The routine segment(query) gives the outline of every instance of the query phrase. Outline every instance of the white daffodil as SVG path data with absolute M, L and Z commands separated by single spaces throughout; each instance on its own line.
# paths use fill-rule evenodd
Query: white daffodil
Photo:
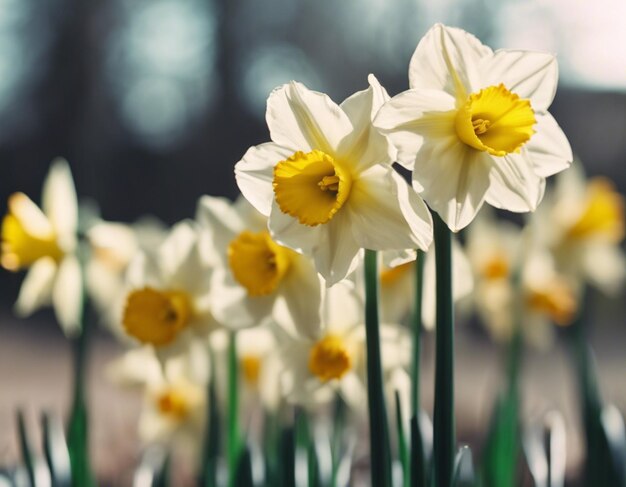
M 76 255 L 78 210 L 76 193 L 69 165 L 63 159 L 56 159 L 52 163 L 43 187 L 42 203 L 43 211 L 24 193 L 16 193 L 10 196 L 8 203 L 8 213 L 4 218 L 2 224 L 2 241 L 0 262 L 4 268 L 13 271 L 29 268 L 20 291 L 15 307 L 16 313 L 21 316 L 29 315 L 41 307 L 52 303 L 57 319 L 68 336 L 79 331 L 82 311 L 83 288 L 80 264 Z
M 100 221 L 89 228 L 87 235 L 91 250 L 86 267 L 86 283 L 90 298 L 99 311 L 105 315 L 104 323 L 114 322 L 114 317 L 119 315 L 124 305 L 125 297 L 124 280 L 127 269 L 135 255 L 141 251 L 152 252 L 156 250 L 166 236 L 166 230 L 160 223 L 155 220 L 146 219 L 131 225 L 123 223 Z
M 128 269 L 124 307 L 119 322 L 125 334 L 143 345 L 152 345 L 159 356 L 163 358 L 179 353 L 186 348 L 193 337 L 204 337 L 218 325 L 211 312 L 210 301 L 211 268 L 201 256 L 198 246 L 198 235 L 192 222 L 183 221 L 175 225 L 166 239 L 154 254 L 141 253 L 136 256 Z
M 207 259 L 214 258 L 216 266 L 213 282 L 212 308 L 215 318 L 230 329 L 238 329 L 260 325 L 277 318 L 282 325 L 294 327 L 301 333 L 310 334 L 306 327 L 308 323 L 319 321 L 321 281 L 310 259 L 288 248 L 278 244 L 272 239 L 267 228 L 267 219 L 253 208 L 244 198 L 240 197 L 234 204 L 223 198 L 204 196 L 199 201 L 196 219 L 200 223 L 203 251 L 207 253 Z M 278 312 L 283 306 L 288 313 Z
M 542 199 L 545 187 L 545 178 L 567 168 L 573 158 L 569 143 L 554 119 L 547 111 L 554 97 L 557 84 L 557 64 L 554 55 L 539 52 L 512 50 L 493 51 L 465 31 L 437 24 L 420 41 L 411 60 L 409 70 L 410 89 L 392 98 L 378 113 L 373 125 L 389 137 L 398 150 L 398 161 L 413 172 L 413 187 L 455 232 L 469 225 L 485 201 L 495 207 L 517 212 L 534 211 Z
M 281 341 L 280 355 L 283 362 L 282 387 L 289 401 L 311 408 L 329 402 L 338 392 L 354 410 L 364 412 L 364 408 L 367 403 L 366 394 L 365 333 L 363 322 L 363 299 L 351 281 L 343 281 L 325 290 L 323 302 L 323 313 L 321 325 L 315 338 L 285 335 Z M 405 329 L 398 325 L 380 324 L 382 364 L 383 373 L 388 376 L 394 369 L 408 366 L 410 355 L 410 339 Z
M 162 364 L 149 346 L 129 351 L 108 366 L 106 371 L 108 379 L 119 385 L 141 389 L 144 395 L 144 402 L 139 421 L 139 434 L 143 443 L 147 445 L 159 444 L 172 447 L 189 459 L 189 463 L 197 465 L 201 458 L 202 446 L 207 414 L 207 382 L 209 375 L 209 363 L 205 343 L 195 342 L 184 354 L 167 360 Z
M 571 170 L 559 176 L 555 190 L 547 197 L 547 201 L 536 216 L 536 232 L 538 237 L 544 239 L 554 254 L 559 271 L 565 274 L 579 288 L 585 281 L 597 287 L 606 294 L 615 295 L 622 287 L 626 278 L 626 260 L 620 245 L 624 237 L 624 197 L 616 191 L 614 184 L 607 178 L 595 177 L 587 181 L 580 164 L 575 164 Z
M 411 248 L 427 249 L 432 239 L 432 221 L 426 206 L 394 170 L 395 151 L 386 138 L 372 129 L 371 120 L 389 96 L 373 75 L 369 75 L 369 89 L 353 94 L 339 106 L 324 94 L 309 90 L 300 83 L 292 82 L 275 89 L 268 99 L 266 117 L 272 141 L 249 149 L 235 169 L 238 184 L 244 196 L 263 214 L 269 217 L 269 229 L 276 241 L 313 257 L 317 269 L 331 286 L 342 279 L 357 265 L 359 249 L 385 250 Z
M 484 210 L 469 229 L 467 241 L 467 254 L 471 264 L 475 282 L 474 299 L 476 309 L 482 322 L 496 341 L 508 341 L 512 336 L 516 325 L 520 324 L 522 333 L 530 343 L 542 347 L 550 345 L 553 334 L 552 324 L 568 326 L 574 317 L 577 309 L 575 290 L 556 269 L 555 264 L 549 252 L 531 237 L 532 228 L 528 228 L 523 232 L 513 224 L 496 220 L 493 214 Z
M 415 260 L 417 254 L 413 251 L 409 252 L 410 258 L 403 262 L 396 259 L 391 260 L 383 252 L 383 265 L 380 271 L 380 305 L 381 321 L 389 323 L 403 323 L 414 308 L 415 296 Z M 436 304 L 435 283 L 436 276 L 435 259 L 435 245 L 423 256 L 424 260 L 422 306 L 422 322 L 425 328 L 430 330 L 434 329 Z M 452 245 L 453 279 L 453 287 L 452 291 L 454 302 L 459 301 L 471 294 L 473 287 L 473 278 L 469 262 L 461 246 L 454 240 Z

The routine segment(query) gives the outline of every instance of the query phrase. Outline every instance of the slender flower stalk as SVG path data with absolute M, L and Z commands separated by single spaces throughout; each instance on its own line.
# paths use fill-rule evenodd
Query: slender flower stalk
M 438 214 L 433 212 L 435 245 L 437 250 L 436 255 L 436 268 L 437 272 L 436 283 L 436 359 L 435 382 L 434 427 L 434 464 L 435 486 L 440 487 L 451 487 L 455 447 L 454 391 L 454 321 L 452 291 L 452 275 L 451 232 Z
M 421 339 L 422 321 L 422 302 L 424 265 L 425 253 L 418 249 L 415 264 L 414 310 L 413 319 L 413 350 L 411 374 L 412 386 L 411 399 L 412 415 L 418 415 L 420 408 L 420 376 Z
M 381 359 L 379 327 L 378 300 L 378 286 L 377 255 L 375 251 L 365 250 L 365 290 L 366 294 L 365 305 L 365 315 L 367 358 L 368 395 L 369 414 L 371 459 L 372 487 L 386 487 L 391 485 L 390 456 L 387 416 L 384 398 Z
M 240 445 L 239 418 L 239 413 L 238 365 L 236 343 L 236 333 L 232 332 L 229 337 L 228 354 L 228 401 L 227 446 L 227 458 L 229 471 L 230 487 L 235 487 L 235 474 L 238 460 Z

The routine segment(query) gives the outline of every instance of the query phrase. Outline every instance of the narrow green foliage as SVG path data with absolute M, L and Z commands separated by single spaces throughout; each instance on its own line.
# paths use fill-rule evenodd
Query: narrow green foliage
M 237 487 L 254 487 L 252 471 L 251 455 L 250 450 L 247 445 L 244 445 L 239 456 L 235 472 L 233 485 Z
M 521 363 L 522 343 L 522 337 L 518 326 L 511 340 L 508 357 L 507 389 L 498 399 L 494 410 L 483 456 L 482 469 L 482 475 L 485 487 L 512 487 L 516 485 L 518 461 L 520 454 L 519 405 L 520 400 L 519 387 L 519 376 Z
M 69 454 L 63 431 L 63 427 L 60 419 L 54 415 L 44 414 L 42 418 L 43 440 L 44 453 L 51 476 L 52 485 L 56 487 L 69 487 L 71 484 L 71 467 Z
M 34 451 L 31 444 L 30 439 L 26 430 L 26 426 L 23 413 L 20 409 L 17 414 L 17 418 L 19 439 L 20 449 L 22 457 L 27 473 L 31 485 L 35 487 L 37 486 L 36 479 L 35 465 L 36 461 Z
M 454 313 L 452 293 L 452 271 L 451 234 L 449 229 L 437 214 L 433 212 L 435 245 L 436 252 L 436 345 L 435 392 L 434 421 L 434 475 L 436 487 L 451 487 L 455 447 L 454 392 Z
M 384 487 L 391 486 L 391 459 L 387 416 L 385 403 L 381 361 L 380 338 L 378 304 L 379 300 L 377 258 L 376 251 L 365 250 L 365 315 L 367 358 L 368 397 L 370 437 L 370 452 L 372 487 Z
M 410 465 L 409 450 L 406 437 L 404 425 L 404 419 L 399 395 L 398 391 L 395 391 L 395 405 L 396 421 L 398 444 L 398 451 L 403 473 L 403 487 L 409 487 L 410 483 Z
M 411 415 L 418 415 L 420 408 L 420 368 L 421 346 L 422 316 L 423 276 L 425 253 L 418 249 L 415 264 L 415 284 L 414 291 L 413 330 L 413 352 L 411 368 L 412 391 L 411 394 Z
M 155 475 L 153 483 L 153 487 L 170 487 L 171 469 L 171 454 L 165 455 L 161 464 L 158 470 Z
M 240 453 L 241 443 L 239 427 L 239 388 L 238 365 L 236 343 L 236 333 L 230 333 L 228 349 L 228 401 L 227 430 L 227 458 L 229 473 L 229 483 L 230 487 L 235 487 L 234 481 L 235 473 L 238 463 L 238 458 Z
M 214 372 L 212 372 L 211 376 L 207 385 L 208 390 L 207 393 L 207 422 L 203 448 L 203 461 L 201 467 L 200 480 L 199 485 L 203 487 L 216 487 L 217 483 L 217 466 L 220 452 L 221 432 L 221 423 L 219 405 L 217 398 L 215 379 Z M 215 372 L 215 366 L 212 362 L 210 370 Z M 213 360 L 212 354 L 210 359 Z
M 411 442 L 410 474 L 411 484 L 410 482 L 411 487 L 427 487 L 426 472 L 426 461 L 423 442 L 423 438 L 419 422 L 419 412 L 417 415 L 413 415 L 410 420 Z
M 293 426 L 286 426 L 281 432 L 280 439 L 278 468 L 279 476 L 279 480 L 278 487 L 295 487 L 295 463 L 296 459 L 295 455 L 296 449 L 296 445 L 295 430 Z

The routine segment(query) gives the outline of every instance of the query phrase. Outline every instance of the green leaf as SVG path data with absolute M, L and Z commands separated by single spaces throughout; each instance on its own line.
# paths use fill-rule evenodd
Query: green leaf
M 228 355 L 228 391 L 227 440 L 227 456 L 229 475 L 229 487 L 237 487 L 234 483 L 234 473 L 238 465 L 241 446 L 241 440 L 239 428 L 239 388 L 238 365 L 236 342 L 236 333 L 232 331 L 229 338 Z
M 80 395 L 75 402 L 71 415 L 68 427 L 67 441 L 72 473 L 72 485 L 75 487 L 88 487 L 95 486 L 89 460 L 88 435 L 88 414 L 85 405 Z
M 419 416 L 415 415 L 410 419 L 411 443 L 410 474 L 411 483 L 409 484 L 413 487 L 425 487 L 428 485 L 427 481 L 426 456 L 424 440 L 420 424 Z
M 217 483 L 217 467 L 219 459 L 221 435 L 221 424 L 219 407 L 219 403 L 217 399 L 216 387 L 214 374 L 215 368 L 214 364 L 211 364 L 211 376 L 207 385 L 207 409 L 207 422 L 203 447 L 203 461 L 201 466 L 200 479 L 199 485 L 203 487 L 216 487 Z
M 467 446 L 462 446 L 457 453 L 454 464 L 454 469 L 452 485 L 454 487 L 474 487 L 476 484 L 476 479 L 474 471 L 473 460 L 471 449 Z
M 516 483 L 517 466 L 519 454 L 518 400 L 518 395 L 514 389 L 498 398 L 492 418 L 483 456 L 482 469 L 482 476 L 485 487 L 514 487 Z
M 279 452 L 280 450 L 278 468 L 280 482 L 279 487 L 295 487 L 295 463 L 296 459 L 295 454 L 296 448 L 295 430 L 293 426 L 287 426 L 281 430 Z
M 71 486 L 71 466 L 68 448 L 64 434 L 61 420 L 56 415 L 44 414 L 42 417 L 43 439 L 44 452 L 51 476 L 52 484 L 56 487 L 67 487 Z
M 252 474 L 251 454 L 248 446 L 244 445 L 239 456 L 234 477 L 233 485 L 237 487 L 254 487 L 253 475 Z
M 368 396 L 370 443 L 370 456 L 372 487 L 387 487 L 392 485 L 391 478 L 391 457 L 389 437 L 389 430 L 384 393 L 381 360 L 379 320 L 378 304 L 379 298 L 377 260 L 377 252 L 370 250 L 365 250 L 365 324 L 366 332 Z
M 404 487 L 409 487 L 410 483 L 410 471 L 409 450 L 407 444 L 400 397 L 397 389 L 395 392 L 395 403 L 396 423 L 398 443 L 398 451 L 403 474 L 403 483 Z

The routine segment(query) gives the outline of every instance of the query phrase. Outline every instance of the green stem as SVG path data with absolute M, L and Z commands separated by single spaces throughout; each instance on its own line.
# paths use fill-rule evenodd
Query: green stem
M 386 408 L 384 396 L 381 360 L 378 301 L 378 281 L 377 256 L 375 251 L 365 250 L 365 316 L 367 361 L 368 395 L 370 438 L 370 451 L 372 487 L 391 487 L 391 461 Z
M 229 337 L 228 352 L 228 390 L 227 445 L 227 457 L 229 472 L 230 486 L 235 487 L 235 475 L 238 463 L 239 450 L 240 446 L 239 419 L 238 415 L 239 409 L 238 369 L 236 341 L 236 333 L 232 332 Z
M 435 379 L 434 430 L 434 475 L 436 487 L 451 487 L 455 450 L 454 385 L 454 314 L 452 292 L 452 269 L 451 236 L 450 230 L 437 214 L 433 213 L 436 256 L 436 362 Z
M 420 373 L 421 341 L 422 319 L 423 272 L 424 266 L 425 253 L 418 249 L 416 257 L 415 266 L 414 308 L 413 321 L 413 354 L 411 368 L 412 389 L 411 392 L 411 408 L 412 415 L 418 415 L 420 408 Z

